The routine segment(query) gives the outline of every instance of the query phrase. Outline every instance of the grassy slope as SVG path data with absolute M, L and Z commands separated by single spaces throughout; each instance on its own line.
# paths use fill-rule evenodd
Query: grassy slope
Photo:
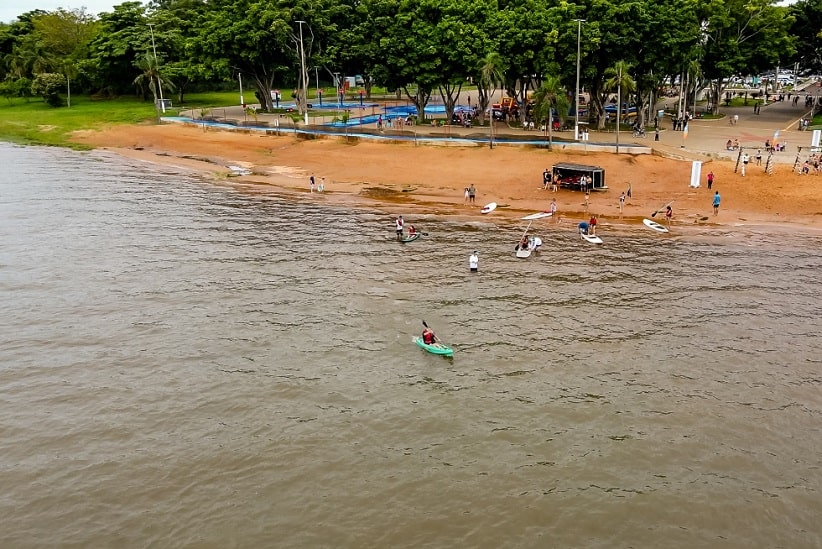
M 26 144 L 55 145 L 79 148 L 83 147 L 69 142 L 71 133 L 78 130 L 97 129 L 113 125 L 155 123 L 157 119 L 153 104 L 133 97 L 125 97 L 103 100 L 93 100 L 86 96 L 72 96 L 72 107 L 53 108 L 46 105 L 40 98 L 32 98 L 28 102 L 20 98 L 10 101 L 0 100 L 0 140 Z M 238 101 L 237 93 L 202 93 L 189 96 L 183 108 L 194 108 L 233 104 Z M 176 106 L 166 114 L 175 115 L 179 110 Z

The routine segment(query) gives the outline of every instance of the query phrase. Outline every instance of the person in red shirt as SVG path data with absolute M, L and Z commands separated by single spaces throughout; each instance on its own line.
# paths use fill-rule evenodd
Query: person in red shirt
M 589 234 L 591 235 L 595 235 L 596 233 L 597 219 L 596 214 L 592 215 L 589 221 Z
M 422 333 L 422 338 L 424 343 L 428 345 L 433 345 L 436 341 L 436 337 L 434 333 L 430 328 L 426 327 Z
M 670 227 L 672 216 L 672 209 L 670 205 L 669 204 L 666 208 L 665 217 L 667 226 Z

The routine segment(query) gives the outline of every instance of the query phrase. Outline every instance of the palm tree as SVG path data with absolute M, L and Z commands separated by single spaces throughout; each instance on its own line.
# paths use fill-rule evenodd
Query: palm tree
M 168 79 L 162 78 L 155 58 L 147 52 L 138 58 L 133 64 L 142 72 L 134 79 L 133 83 L 140 91 L 143 99 L 146 99 L 147 91 L 150 91 L 153 97 L 156 106 L 158 98 L 159 86 L 163 86 L 170 91 L 174 91 L 174 86 Z
M 548 75 L 542 84 L 534 93 L 532 97 L 534 104 L 534 115 L 536 123 L 545 122 L 549 145 L 550 150 L 552 147 L 552 137 L 553 111 L 556 111 L 560 119 L 563 121 L 570 107 L 570 103 L 567 92 L 560 82 L 559 78 L 554 75 Z
M 484 114 L 490 103 L 494 93 L 503 80 L 502 68 L 503 64 L 502 56 L 496 52 L 492 52 L 487 55 L 483 61 L 478 89 L 478 106 L 480 110 L 480 123 L 484 124 Z M 489 146 L 493 148 L 493 131 L 494 117 L 492 108 L 490 119 L 490 135 Z
M 623 61 L 617 61 L 614 66 L 606 70 L 605 75 L 608 78 L 605 83 L 606 90 L 612 90 L 616 89 L 617 93 L 616 141 L 616 153 L 619 154 L 619 129 L 622 112 L 621 93 L 624 88 L 628 92 L 633 92 L 636 88 L 636 83 L 630 74 L 631 65 Z

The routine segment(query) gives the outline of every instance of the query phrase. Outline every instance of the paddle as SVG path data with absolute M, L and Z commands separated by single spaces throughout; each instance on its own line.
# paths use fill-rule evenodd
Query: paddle
M 674 202 L 675 201 L 672 201 L 664 205 L 659 209 L 655 211 L 651 214 L 651 217 L 655 217 L 659 212 L 664 210 Z
M 533 222 L 534 221 L 529 221 L 529 223 L 524 232 L 523 235 L 518 243 L 515 248 L 515 251 L 518 251 L 523 238 L 527 235 L 529 229 Z

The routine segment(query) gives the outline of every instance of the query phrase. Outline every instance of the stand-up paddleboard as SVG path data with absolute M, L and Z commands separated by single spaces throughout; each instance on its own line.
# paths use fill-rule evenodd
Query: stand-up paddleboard
M 495 210 L 497 208 L 497 204 L 495 202 L 491 202 L 483 207 L 481 210 L 481 214 L 486 214 L 491 212 Z
M 599 237 L 595 235 L 590 235 L 582 233 L 580 233 L 582 237 L 582 238 L 591 243 L 598 244 L 599 244 L 603 243 L 602 239 Z
M 643 221 L 644 225 L 656 231 L 665 233 L 669 232 L 668 228 L 652 220 L 645 218 Z
M 521 218 L 521 219 L 526 220 L 535 220 L 553 216 L 551 212 L 539 212 L 533 214 L 527 215 Z
M 519 258 L 529 258 L 532 252 L 532 250 L 529 246 L 529 248 L 522 249 L 524 248 L 518 248 L 516 251 L 516 257 Z

